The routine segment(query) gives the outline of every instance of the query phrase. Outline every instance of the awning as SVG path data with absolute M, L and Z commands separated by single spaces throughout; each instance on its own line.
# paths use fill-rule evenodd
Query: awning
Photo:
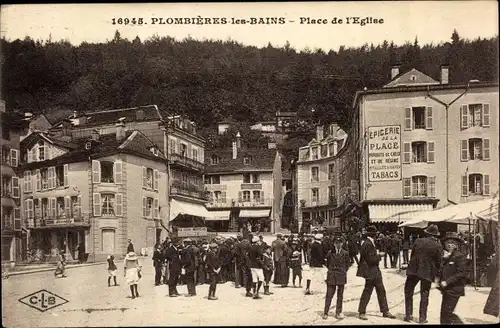
M 239 217 L 248 218 L 260 218 L 269 217 L 270 213 L 270 210 L 268 209 L 264 210 L 241 210 L 239 216 Z
M 210 211 L 209 213 L 213 216 L 209 218 L 206 218 L 206 221 L 225 221 L 229 220 L 230 216 L 230 211 Z
M 1 175 L 3 176 L 7 176 L 12 177 L 17 176 L 12 168 L 12 167 L 5 165 L 2 164 L 1 167 Z
M 191 203 L 179 200 L 172 199 L 170 203 L 170 221 L 174 220 L 178 215 L 189 215 L 201 217 L 206 218 L 211 218 L 212 216 L 205 207 L 204 205 L 195 203 Z
M 16 205 L 13 199 L 5 197 L 2 197 L 1 200 L 1 206 L 3 207 L 7 207 L 12 208 L 16 207 Z
M 421 212 L 424 211 L 429 211 L 433 209 L 432 204 L 403 204 L 385 205 L 380 204 L 380 205 L 368 205 L 369 213 L 369 217 L 371 222 L 404 222 L 411 220 Z

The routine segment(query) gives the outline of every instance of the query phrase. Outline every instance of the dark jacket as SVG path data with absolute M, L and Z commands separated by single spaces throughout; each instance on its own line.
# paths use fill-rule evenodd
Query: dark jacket
M 378 278 L 381 274 L 379 267 L 380 257 L 377 253 L 377 250 L 374 244 L 367 238 L 361 246 L 360 251 L 360 259 L 356 275 L 363 278 L 368 279 L 373 279 Z
M 251 245 L 248 253 L 249 261 L 249 267 L 252 268 L 258 268 L 262 269 L 263 267 L 263 254 L 262 247 L 256 244 L 252 244 L 254 245 Z
M 500 273 L 499 268 L 499 251 L 497 250 L 493 257 L 492 262 L 491 269 L 495 276 L 494 282 L 491 289 L 483 310 L 483 313 L 498 317 L 499 313 L 499 277 Z
M 467 273 L 467 258 L 456 249 L 448 258 L 443 260 L 442 266 L 439 275 L 439 281 L 446 281 L 447 286 L 443 288 L 444 287 L 438 286 L 442 293 L 444 293 L 456 296 L 465 296 L 465 289 Z
M 131 243 L 129 243 L 127 247 L 127 253 L 131 252 L 135 252 L 134 247 L 135 246 Z
M 276 262 L 280 261 L 280 260 L 283 255 L 285 250 L 285 246 L 286 246 L 284 241 L 280 239 L 277 239 L 272 242 L 273 255 L 275 263 Z
M 161 266 L 163 261 L 163 257 L 159 249 L 155 249 L 152 258 L 154 267 Z
M 206 262 L 207 270 L 209 274 L 217 274 L 217 273 L 213 271 L 216 270 L 220 268 L 221 266 L 221 262 L 218 255 L 216 253 L 212 252 L 208 252 L 206 258 Z
M 296 256 L 292 256 L 290 260 L 290 268 L 293 270 L 301 270 L 302 268 L 302 258 L 300 254 Z
M 336 250 L 330 251 L 327 256 L 327 268 L 328 266 L 327 283 L 329 285 L 345 285 L 347 281 L 347 271 L 351 264 L 349 254 L 345 249 L 341 249 L 339 254 L 337 254 Z
M 191 273 L 189 272 L 194 272 L 196 269 L 196 254 L 195 250 L 193 246 L 187 246 L 182 253 L 181 259 L 182 261 L 182 265 L 186 272 Z
M 166 259 L 168 260 L 170 264 L 169 268 L 170 272 L 177 273 L 181 272 L 182 266 L 180 257 L 180 253 L 179 249 L 178 249 L 173 246 L 169 246 L 166 250 L 165 255 Z
M 229 265 L 231 262 L 231 252 L 227 244 L 221 244 L 219 248 L 219 253 L 221 264 L 222 265 Z
M 117 270 L 116 264 L 114 263 L 114 259 L 110 259 L 112 258 L 108 259 L 107 258 L 108 266 L 108 270 Z
M 325 255 L 323 246 L 321 243 L 313 242 L 311 246 L 310 247 L 311 254 L 310 255 L 311 257 L 309 263 L 311 268 L 312 267 L 323 267 L 325 263 Z
M 399 253 L 400 250 L 402 245 L 401 244 L 401 239 L 398 237 L 400 236 L 392 236 L 390 239 L 390 245 L 388 251 L 389 252 L 395 254 Z
M 272 256 L 273 255 L 268 255 L 264 254 L 263 257 L 263 269 L 269 271 L 273 271 L 274 269 L 274 262 Z
M 410 260 L 406 272 L 407 276 L 415 276 L 433 283 L 441 267 L 442 249 L 441 243 L 432 237 L 418 238 L 413 247 Z

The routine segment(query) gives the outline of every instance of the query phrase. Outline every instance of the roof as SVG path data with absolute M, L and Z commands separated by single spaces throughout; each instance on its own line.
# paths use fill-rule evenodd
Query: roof
M 49 110 L 46 110 L 38 116 L 44 116 L 51 125 L 54 125 L 64 119 L 66 119 L 70 117 L 74 114 L 74 111 L 69 109 L 57 108 L 53 108 Z
M 115 133 L 100 135 L 98 142 L 92 141 L 92 145 L 91 149 L 85 149 L 85 144 L 91 139 L 87 138 L 82 138 L 71 141 L 78 147 L 62 155 L 47 161 L 27 163 L 22 166 L 23 169 L 29 169 L 39 167 L 40 165 L 47 166 L 58 165 L 86 161 L 90 158 L 94 159 L 119 153 L 124 153 L 157 161 L 165 161 L 166 159 L 162 152 L 158 150 L 158 156 L 155 156 L 150 150 L 151 147 L 157 147 L 152 141 L 139 131 L 127 131 L 125 141 L 117 141 Z
M 67 149 L 76 149 L 80 146 L 72 140 L 71 141 L 71 137 L 57 136 L 51 135 L 50 133 L 40 132 L 34 132 L 29 135 L 21 141 L 21 148 L 28 148 L 36 142 L 41 139 L 45 140 L 50 143 Z
M 237 158 L 233 160 L 232 153 L 232 148 L 227 148 L 225 149 L 214 149 L 205 152 L 206 169 L 206 173 L 226 173 L 237 171 L 243 172 L 244 171 L 272 171 L 274 167 L 274 162 L 276 157 L 277 151 L 276 149 L 242 148 L 238 149 Z M 242 158 L 246 156 L 252 156 L 252 164 L 244 164 Z M 215 165 L 211 164 L 212 155 L 215 155 L 219 157 L 219 163 Z
M 440 84 L 439 82 L 433 79 L 429 76 L 414 68 L 409 71 L 404 73 L 399 74 L 392 79 L 389 83 L 384 86 L 384 88 L 401 86 L 406 85 L 404 86 L 413 85 L 429 85 Z
M 155 121 L 164 120 L 157 106 L 155 105 L 150 105 L 146 106 L 142 106 L 131 108 L 110 110 L 86 113 L 80 116 L 88 117 L 85 123 L 80 125 L 90 126 L 99 125 L 113 124 L 117 122 L 120 118 L 125 118 L 124 122 L 131 121 Z M 138 110 L 142 110 L 143 115 L 141 119 L 138 116 Z

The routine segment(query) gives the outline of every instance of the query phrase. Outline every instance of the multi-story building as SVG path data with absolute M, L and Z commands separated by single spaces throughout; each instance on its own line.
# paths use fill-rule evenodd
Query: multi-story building
M 499 130 L 498 105 L 498 83 L 489 83 L 472 80 L 465 84 L 450 84 L 448 80 L 449 68 L 443 65 L 440 82 L 414 69 L 401 75 L 397 67 L 393 68 L 391 82 L 379 89 L 360 91 L 355 95 L 352 138 L 348 143 L 349 151 L 343 156 L 351 167 L 349 173 L 352 180 L 359 181 L 359 195 L 364 212 L 371 222 L 395 222 L 409 219 L 418 211 L 491 197 L 498 192 L 499 164 L 498 142 Z
M 210 194 L 210 199 L 206 205 L 212 216 L 210 225 L 216 230 L 239 231 L 244 223 L 250 222 L 255 229 L 260 223 L 261 231 L 275 232 L 281 228 L 281 210 L 283 201 L 282 190 L 281 156 L 275 148 L 262 149 L 241 147 L 241 137 L 237 137 L 237 141 L 233 142 L 232 149 L 216 149 L 207 151 L 205 178 L 205 188 Z
M 2 262 L 9 262 L 13 263 L 21 261 L 24 256 L 24 251 L 26 248 L 26 235 L 25 230 L 23 230 L 20 204 L 21 198 L 20 180 L 17 173 L 19 161 L 20 136 L 27 129 L 28 125 L 21 114 L 10 111 L 6 111 L 5 102 L 1 100 L 0 105 L 0 121 L 1 143 L 0 163 L 1 185 L 1 254 Z
M 23 140 L 21 147 L 25 161 L 21 168 L 23 172 L 23 186 L 22 191 L 23 211 L 27 227 L 30 231 L 30 249 L 38 252 L 38 257 L 50 259 L 59 251 L 66 252 L 68 260 L 76 260 L 80 252 L 87 253 L 95 260 L 103 260 L 109 255 L 122 255 L 126 253 L 127 239 L 132 239 L 138 253 L 145 248 L 150 253 L 162 230 L 159 221 L 160 208 L 167 205 L 167 171 L 166 158 L 153 142 L 139 131 L 125 131 L 124 123 L 118 123 L 114 133 L 100 134 L 96 132 L 89 137 L 73 138 L 68 134 L 58 135 L 46 133 L 33 133 Z
M 325 224 L 331 226 L 337 226 L 340 224 L 335 219 L 335 210 L 339 202 L 337 189 L 339 184 L 339 180 L 344 178 L 344 174 L 338 169 L 337 154 L 344 146 L 348 135 L 336 124 L 331 124 L 328 128 L 327 134 L 325 136 L 323 126 L 318 126 L 317 129 L 316 137 L 311 140 L 307 146 L 300 147 L 298 159 L 296 163 L 297 181 L 297 216 L 298 228 L 301 229 L 304 223 L 306 232 L 312 224 L 312 226 Z

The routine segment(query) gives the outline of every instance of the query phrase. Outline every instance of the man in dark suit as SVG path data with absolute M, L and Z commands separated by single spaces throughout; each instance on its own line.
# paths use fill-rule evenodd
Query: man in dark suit
M 306 290 L 305 294 L 310 295 L 312 294 L 310 290 L 311 280 L 315 280 L 317 282 L 325 282 L 325 271 L 326 273 L 325 260 L 326 254 L 322 243 L 323 235 L 317 233 L 314 237 L 314 241 L 311 246 L 311 250 L 310 267 L 311 276 L 306 281 Z
M 218 277 L 221 270 L 221 263 L 219 257 L 217 253 L 217 244 L 213 242 L 210 246 L 210 251 L 207 253 L 206 258 L 207 270 L 209 274 L 210 278 L 210 282 L 208 300 L 217 300 L 217 297 L 215 296 L 217 284 Z
M 427 323 L 427 311 L 431 284 L 436 278 L 441 266 L 442 248 L 438 238 L 440 234 L 437 226 L 433 224 L 427 227 L 424 231 L 426 237 L 418 239 L 415 243 L 412 250 L 410 260 L 406 271 L 407 277 L 404 288 L 405 300 L 405 316 L 404 320 L 408 322 L 412 320 L 413 308 L 413 298 L 415 287 L 420 281 L 420 292 L 421 298 L 419 316 L 419 323 Z
M 363 277 L 365 280 L 365 285 L 360 300 L 358 311 L 360 320 L 369 320 L 366 316 L 366 309 L 374 288 L 376 291 L 380 310 L 384 317 L 394 319 L 394 315 L 390 313 L 386 296 L 386 291 L 384 286 L 381 272 L 379 267 L 380 257 L 376 248 L 374 239 L 377 234 L 377 230 L 375 226 L 369 226 L 366 230 L 366 240 L 362 243 L 360 251 L 360 261 L 357 272 L 357 276 Z
M 277 239 L 272 242 L 273 255 L 275 267 L 274 280 L 273 284 L 282 284 L 283 282 L 283 275 L 284 267 L 287 264 L 283 265 L 279 265 L 284 263 L 282 263 L 282 258 L 284 255 L 285 247 L 285 243 L 282 239 L 282 234 L 278 234 L 276 235 Z
M 156 244 L 154 249 L 153 258 L 152 256 L 153 263 L 155 270 L 155 286 L 159 286 L 161 284 L 162 272 L 163 257 L 161 251 L 160 244 Z
M 261 286 L 265 279 L 263 272 L 263 251 L 262 247 L 258 244 L 259 238 L 255 235 L 252 239 L 252 245 L 251 245 L 248 253 L 249 263 L 253 284 L 253 299 L 260 299 L 259 293 Z
M 165 256 L 169 264 L 169 279 L 168 277 L 169 295 L 171 297 L 175 297 L 180 295 L 177 290 L 177 286 L 181 272 L 182 268 L 180 252 L 181 244 L 179 240 L 172 240 L 171 245 L 166 249 Z
M 188 293 L 187 297 L 197 296 L 196 295 L 195 273 L 196 269 L 196 253 L 190 238 L 183 240 L 186 246 L 182 254 L 182 263 L 185 273 L 185 281 L 187 285 Z
M 128 239 L 127 252 L 127 253 L 134 252 L 135 252 L 133 243 L 132 243 L 131 239 Z
M 243 275 L 243 285 L 245 286 L 246 290 L 246 297 L 251 297 L 254 295 L 251 293 L 252 285 L 252 277 L 250 268 L 249 263 L 249 259 L 248 254 L 250 247 L 250 242 L 248 239 L 244 238 L 243 239 L 240 244 L 240 261 L 241 261 L 240 265 Z
M 444 245 L 443 260 L 442 266 L 436 282 L 437 285 L 442 294 L 442 299 L 440 315 L 440 323 L 443 325 L 464 324 L 461 320 L 454 312 L 459 299 L 461 296 L 465 296 L 465 290 L 467 271 L 467 260 L 465 256 L 458 251 L 463 240 L 457 235 L 459 234 L 452 232 L 446 234 L 442 241 Z

